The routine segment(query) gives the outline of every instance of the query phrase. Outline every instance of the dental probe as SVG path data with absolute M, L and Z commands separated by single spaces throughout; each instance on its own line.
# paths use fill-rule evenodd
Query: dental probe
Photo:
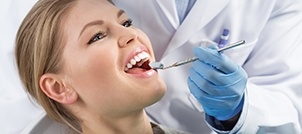
M 182 61 L 176 62 L 173 64 L 169 66 L 166 67 L 162 64 L 164 63 L 157 62 L 153 62 L 149 63 L 149 66 L 153 69 L 164 69 L 162 70 L 166 69 L 179 66 L 198 60 L 198 58 L 197 57 L 193 57 Z M 231 48 L 241 45 L 245 43 L 245 40 L 240 40 L 240 41 L 230 44 L 229 44 L 222 48 L 218 49 L 218 52 L 222 52 Z

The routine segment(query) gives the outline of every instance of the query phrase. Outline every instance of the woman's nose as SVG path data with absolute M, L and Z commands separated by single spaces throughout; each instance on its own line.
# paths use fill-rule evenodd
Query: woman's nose
M 132 43 L 136 41 L 137 41 L 138 37 L 138 35 L 137 31 L 132 28 L 126 27 L 128 28 L 123 28 L 119 31 L 118 32 L 119 36 L 120 35 L 118 40 L 118 44 L 120 47 L 124 47 L 131 44 Z

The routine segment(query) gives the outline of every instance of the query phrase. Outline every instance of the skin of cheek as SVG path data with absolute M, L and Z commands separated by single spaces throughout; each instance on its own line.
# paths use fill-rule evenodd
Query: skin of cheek
M 116 59 L 112 58 L 117 56 L 110 52 L 110 54 L 103 54 L 109 51 L 104 52 L 98 51 L 95 56 L 87 58 L 80 58 L 83 57 L 89 57 L 87 56 L 83 56 L 75 58 L 75 62 L 73 67 L 72 80 L 72 85 L 77 91 L 80 97 L 88 106 L 91 111 L 101 111 L 105 113 L 109 113 L 115 111 L 126 112 L 127 110 L 140 109 L 152 104 L 160 99 L 163 95 L 165 91 L 162 83 L 159 84 L 158 82 L 162 82 L 160 78 L 154 78 L 155 80 L 143 82 L 138 82 L 137 80 L 129 78 L 126 74 L 124 74 L 116 69 Z M 89 55 L 93 55 L 94 52 L 90 52 Z
M 89 51 L 82 53 L 73 50 L 66 59 L 69 70 L 69 74 L 71 82 L 70 85 L 78 92 L 79 96 L 86 105 L 88 109 L 92 109 L 89 111 L 101 111 L 105 113 L 109 113 L 113 111 L 126 111 L 132 109 L 139 109 L 146 106 L 146 102 L 148 101 L 144 95 L 147 90 L 139 89 L 145 86 L 141 83 L 128 77 L 122 70 L 118 70 L 117 63 L 117 56 L 118 58 L 117 50 L 110 46 L 107 50 L 106 45 L 98 44 L 93 44 L 96 46 L 90 46 Z M 156 98 L 152 97 L 154 103 Z M 150 95 L 153 96 L 160 96 L 158 95 Z M 146 89 L 152 89 L 150 87 Z M 150 91 L 151 93 L 155 91 Z
M 79 95 L 85 102 L 90 103 L 95 103 L 108 102 L 106 98 L 111 98 L 114 90 L 108 90 L 119 86 L 115 84 L 118 83 L 118 78 L 116 72 L 116 64 L 112 57 L 116 57 L 116 55 L 109 54 L 107 54 L 111 52 L 105 51 L 101 51 L 102 49 L 98 51 L 90 51 L 84 54 L 80 57 L 76 57 L 76 55 L 72 56 L 74 58 L 74 62 L 68 64 L 73 65 L 72 70 L 70 75 L 72 80 L 72 85 L 77 91 Z M 100 105 L 104 105 L 107 103 L 99 104 Z

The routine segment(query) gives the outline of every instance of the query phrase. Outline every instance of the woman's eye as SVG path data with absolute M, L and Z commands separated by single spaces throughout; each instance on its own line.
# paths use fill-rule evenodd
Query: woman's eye
M 122 25 L 126 27 L 128 27 L 132 26 L 132 22 L 134 22 L 130 19 L 129 19 L 125 21 Z
M 106 34 L 102 32 L 98 32 L 100 33 L 95 34 L 88 42 L 87 44 L 91 44 L 99 40 L 104 38 L 105 36 L 106 38 Z

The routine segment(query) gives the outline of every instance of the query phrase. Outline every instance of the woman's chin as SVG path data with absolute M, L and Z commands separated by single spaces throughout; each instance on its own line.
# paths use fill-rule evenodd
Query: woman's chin
M 159 85 L 157 85 L 152 89 L 157 91 L 154 92 L 154 96 L 153 99 L 154 97 L 154 102 L 152 104 L 156 103 L 156 102 L 161 100 L 164 96 L 167 90 L 166 86 L 162 80 L 161 79 L 160 83 L 157 84 Z

